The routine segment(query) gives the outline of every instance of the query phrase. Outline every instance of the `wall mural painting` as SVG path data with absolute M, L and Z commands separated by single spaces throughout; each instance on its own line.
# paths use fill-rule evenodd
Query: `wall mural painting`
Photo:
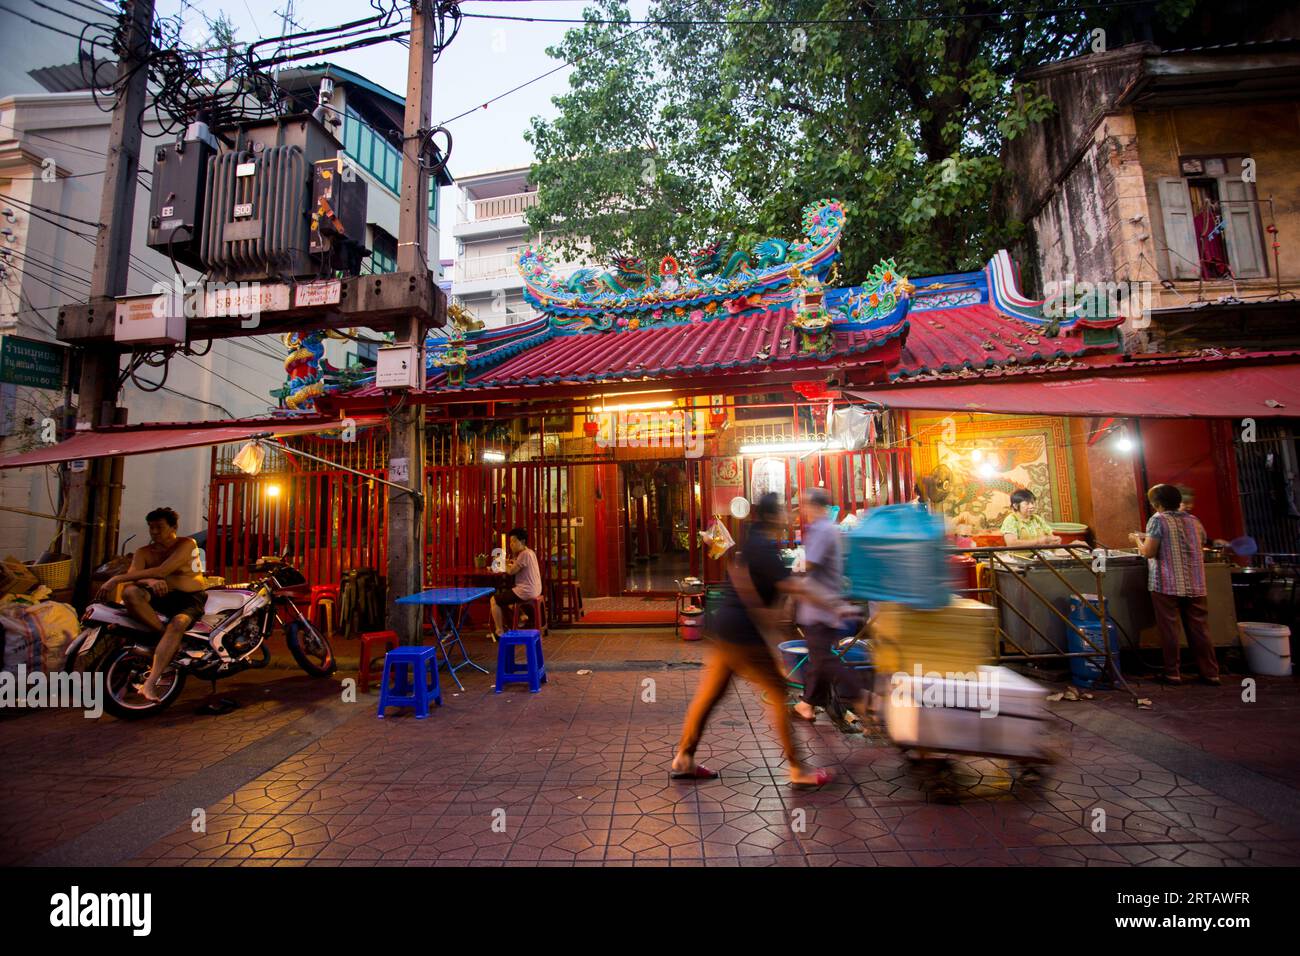
M 1010 509 L 1010 494 L 1023 487 L 1037 495 L 1040 513 L 1050 521 L 1075 521 L 1079 510 L 1072 480 L 1066 420 L 1042 417 L 954 416 L 955 426 L 948 434 L 954 441 L 943 442 L 943 416 L 912 418 L 912 434 L 926 433 L 916 456 L 918 477 L 930 498 L 938 500 L 938 510 L 950 519 L 956 530 L 976 534 L 996 532 Z

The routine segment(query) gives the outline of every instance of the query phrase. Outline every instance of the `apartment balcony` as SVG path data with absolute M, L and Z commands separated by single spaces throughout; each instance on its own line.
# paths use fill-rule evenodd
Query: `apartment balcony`
M 474 317 L 484 322 L 486 327 L 493 328 L 516 325 L 530 321 L 542 314 L 535 310 L 526 307 L 519 309 L 508 309 L 500 311 L 473 311 Z
M 537 192 L 528 192 L 475 200 L 458 205 L 458 217 L 452 233 L 456 238 L 472 240 L 504 236 L 514 233 L 523 234 L 527 229 L 524 219 L 525 212 L 537 204 Z
M 453 292 L 459 295 L 479 295 L 499 290 L 523 290 L 523 281 L 516 267 L 514 253 L 502 253 L 487 256 L 468 258 L 462 257 L 457 259 L 452 272 Z M 581 266 L 579 262 L 555 264 L 553 274 L 564 277 Z
M 452 279 L 455 284 L 510 277 L 517 278 L 518 274 L 515 264 L 515 256 L 512 252 L 472 258 L 458 258 L 454 266 Z

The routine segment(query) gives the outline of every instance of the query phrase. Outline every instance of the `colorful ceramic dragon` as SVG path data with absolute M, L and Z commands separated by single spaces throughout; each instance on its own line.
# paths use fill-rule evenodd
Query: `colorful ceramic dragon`
M 563 281 L 551 273 L 551 261 L 544 250 L 526 246 L 516 261 L 525 283 L 525 298 L 549 316 L 556 331 L 632 329 L 691 321 L 704 321 L 772 304 L 770 295 L 789 287 L 792 264 L 822 280 L 839 256 L 838 247 L 845 219 L 842 206 L 837 200 L 822 200 L 803 209 L 803 238 L 795 243 L 772 237 L 758 242 L 750 252 L 732 251 L 731 242 L 714 242 L 691 255 L 692 268 L 679 269 L 671 256 L 664 259 L 674 266 L 651 277 L 640 260 L 618 259 L 613 273 L 584 268 Z
M 337 369 L 324 359 L 324 342 L 326 338 L 348 338 L 344 334 L 330 330 L 320 330 L 306 333 L 287 333 L 281 340 L 289 353 L 283 362 L 287 378 L 282 387 L 270 393 L 287 408 L 296 411 L 311 410 L 317 398 L 332 392 L 353 387 L 365 373 Z

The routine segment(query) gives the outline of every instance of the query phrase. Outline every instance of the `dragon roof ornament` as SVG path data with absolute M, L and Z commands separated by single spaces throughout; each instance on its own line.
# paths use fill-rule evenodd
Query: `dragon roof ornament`
M 806 206 L 802 215 L 803 238 L 795 243 L 770 237 L 756 244 L 752 250 L 733 249 L 731 243 L 715 242 L 691 254 L 689 266 L 670 255 L 662 258 L 655 275 L 639 260 L 618 257 L 613 270 L 579 269 L 565 280 L 553 275 L 546 250 L 526 246 L 515 260 L 525 283 L 525 299 L 548 315 L 556 332 L 627 329 L 701 321 L 789 303 L 793 276 L 799 273 L 823 279 L 839 256 L 839 244 L 846 218 L 840 202 L 829 198 Z

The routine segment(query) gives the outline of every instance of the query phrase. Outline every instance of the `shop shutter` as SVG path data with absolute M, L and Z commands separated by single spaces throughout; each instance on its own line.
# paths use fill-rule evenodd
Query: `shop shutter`
M 1179 177 L 1159 180 L 1159 195 L 1167 249 L 1169 276 L 1175 279 L 1194 279 L 1200 275 L 1199 255 L 1197 250 L 1190 195 L 1185 181 Z
M 1235 276 L 1239 278 L 1263 277 L 1267 275 L 1259 227 L 1258 204 L 1247 201 L 1254 199 L 1253 191 L 1248 184 L 1235 177 L 1226 177 L 1218 180 L 1222 202 L 1221 209 L 1225 224 L 1225 235 L 1230 264 Z

